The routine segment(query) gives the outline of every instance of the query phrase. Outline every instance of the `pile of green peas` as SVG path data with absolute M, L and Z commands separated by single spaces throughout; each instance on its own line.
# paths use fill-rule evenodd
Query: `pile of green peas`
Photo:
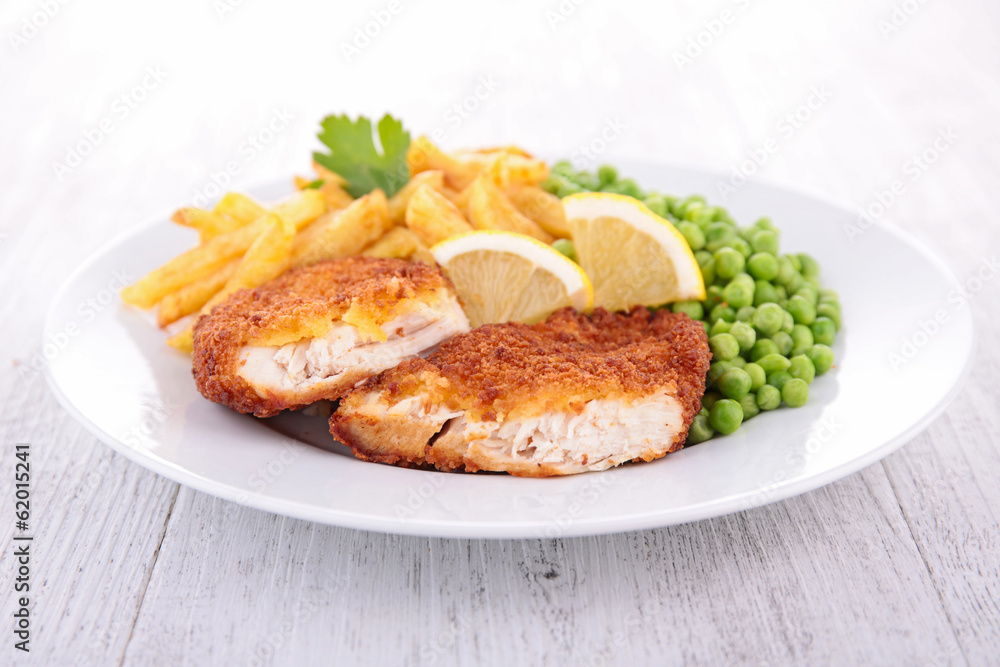
M 735 432 L 744 421 L 781 406 L 800 407 L 808 402 L 810 383 L 834 367 L 833 343 L 842 323 L 839 297 L 835 291 L 821 287 L 819 264 L 809 254 L 780 254 L 780 232 L 766 216 L 747 227 L 740 227 L 722 206 L 710 206 L 702 195 L 683 198 L 643 191 L 633 179 L 620 179 L 616 168 L 604 164 L 594 173 L 576 170 L 566 161 L 553 165 L 543 188 L 560 197 L 586 191 L 616 192 L 641 200 L 655 213 L 671 221 L 688 242 L 701 269 L 707 293 L 707 300 L 678 302 L 669 306 L 673 312 L 683 312 L 702 323 L 708 335 L 712 358 L 702 408 L 690 427 L 687 444 L 703 443 L 717 433 L 725 435 Z

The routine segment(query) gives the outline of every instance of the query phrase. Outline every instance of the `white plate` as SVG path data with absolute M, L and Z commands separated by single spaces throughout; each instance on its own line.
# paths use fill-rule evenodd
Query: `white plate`
M 232 412 L 201 397 L 194 386 L 188 358 L 169 349 L 147 314 L 122 306 L 114 293 L 119 275 L 134 279 L 192 245 L 192 232 L 171 224 L 165 215 L 113 241 L 72 275 L 53 303 L 44 331 L 49 382 L 64 407 L 105 443 L 144 467 L 196 489 L 263 510 L 314 521 L 362 529 L 417 535 L 477 538 L 576 536 L 649 528 L 719 516 L 816 489 L 878 461 L 924 429 L 955 396 L 970 366 L 975 341 L 971 313 L 947 298 L 957 283 L 952 273 L 931 252 L 892 226 L 876 224 L 851 241 L 844 226 L 857 224 L 857 215 L 816 198 L 753 182 L 740 189 L 726 205 L 743 225 L 768 214 L 781 229 L 783 251 L 807 251 L 821 261 L 824 285 L 840 290 L 845 326 L 836 343 L 837 369 L 813 382 L 809 404 L 799 410 L 786 408 L 751 419 L 737 432 L 645 464 L 565 478 L 528 479 L 497 475 L 464 475 L 402 469 L 358 461 L 328 436 L 324 419 L 297 414 L 264 421 Z M 625 165 L 622 170 L 647 187 L 678 194 L 716 192 L 717 175 L 661 166 Z M 264 201 L 288 194 L 284 182 L 250 191 Z

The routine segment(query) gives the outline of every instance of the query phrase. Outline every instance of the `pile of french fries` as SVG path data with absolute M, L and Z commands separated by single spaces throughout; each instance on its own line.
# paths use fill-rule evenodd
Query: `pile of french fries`
M 159 327 L 175 332 L 167 343 L 179 350 L 191 352 L 193 322 L 237 290 L 259 286 L 291 268 L 307 266 L 323 260 L 359 255 L 435 263 L 429 248 L 451 236 L 475 230 L 505 230 L 526 234 L 546 243 L 570 236 L 561 200 L 538 186 L 548 175 L 548 164 L 515 147 L 445 153 L 424 136 L 411 143 L 406 157 L 411 179 L 389 199 L 380 189 L 354 200 L 345 190 L 342 177 L 314 163 L 316 179 L 295 177 L 297 193 L 269 209 L 242 194 L 227 193 L 211 211 L 194 208 L 180 208 L 171 219 L 198 232 L 200 245 L 167 262 L 121 292 L 124 302 L 147 310 L 156 307 Z

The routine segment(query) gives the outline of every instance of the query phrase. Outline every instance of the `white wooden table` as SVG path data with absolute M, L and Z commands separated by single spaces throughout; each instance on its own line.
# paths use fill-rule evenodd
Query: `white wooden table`
M 42 21 L 36 0 L 4 2 L 0 92 L 0 405 L 2 521 L 0 664 L 78 665 L 533 664 L 797 664 L 986 665 L 1000 661 L 1000 454 L 998 448 L 1000 281 L 986 281 L 972 301 L 981 343 L 972 377 L 953 406 L 923 434 L 878 464 L 811 494 L 727 517 L 659 530 L 568 540 L 482 541 L 405 538 L 309 524 L 234 505 L 171 483 L 111 452 L 60 409 L 39 373 L 31 370 L 47 305 L 68 274 L 111 236 L 193 199 L 216 179 L 234 186 L 306 169 L 317 120 L 329 111 L 376 114 L 389 108 L 420 132 L 442 127 L 449 147 L 517 142 L 541 153 L 572 155 L 611 122 L 625 126 L 599 159 L 642 158 L 731 170 L 764 145 L 774 147 L 752 177 L 801 185 L 866 209 L 901 182 L 884 216 L 935 247 L 964 281 L 1000 250 L 1000 44 L 1000 5 L 985 0 L 845 2 L 687 2 L 650 10 L 639 3 L 371 2 L 340 8 L 253 2 L 130 3 L 108 0 L 61 5 Z M 32 652 L 14 651 L 13 444 L 31 442 L 33 466 Z M 355 28 L 391 9 L 389 22 L 353 54 Z M 948 127 L 955 139 L 927 165 L 913 163 Z M 81 141 L 94 144 L 76 167 L 56 168 Z M 262 133 L 273 118 L 292 116 L 266 143 Z

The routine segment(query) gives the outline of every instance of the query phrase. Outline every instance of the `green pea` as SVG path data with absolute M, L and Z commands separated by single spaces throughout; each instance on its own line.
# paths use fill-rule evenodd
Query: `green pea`
M 788 282 L 784 283 L 788 294 L 793 294 L 806 283 L 803 277 L 797 271 Z
M 778 282 L 783 285 L 787 284 L 797 273 L 797 271 L 787 255 L 784 255 L 778 258 L 779 266 L 779 272 L 777 278 Z
M 786 300 L 788 295 L 787 291 L 785 287 L 781 285 L 776 285 L 775 290 L 778 296 L 778 300 L 782 301 Z
M 801 324 L 796 324 L 790 334 L 793 342 L 791 354 L 794 355 L 805 354 L 814 344 L 813 334 L 809 327 Z
M 784 331 L 780 331 L 771 336 L 771 339 L 778 347 L 779 354 L 788 357 L 793 347 L 793 341 L 790 335 Z
M 756 363 L 769 375 L 775 372 L 787 370 L 790 365 L 790 361 L 785 357 L 779 354 L 770 354 L 757 360 Z
M 791 375 L 786 371 L 777 371 L 768 375 L 767 380 L 767 384 L 776 388 L 780 391 L 788 381 L 792 379 Z
M 745 322 L 749 323 L 752 319 L 754 313 L 756 309 L 752 306 L 744 306 L 737 310 L 736 317 L 737 322 Z
M 568 239 L 557 239 L 552 245 L 552 247 L 565 256 L 575 262 L 577 259 L 573 242 Z
M 763 229 L 754 235 L 753 244 L 753 248 L 754 252 L 763 253 L 768 253 L 772 255 L 777 255 L 779 251 L 779 242 L 777 234 L 769 230 Z
M 794 327 L 795 322 L 793 316 L 786 309 L 783 314 L 783 318 L 782 325 L 780 331 L 790 334 L 790 333 Z
M 730 323 L 735 321 L 736 311 L 732 308 L 724 303 L 720 303 L 713 308 L 710 315 L 710 320 L 714 321 L 720 319 L 722 319 Z
M 755 284 L 754 306 L 760 306 L 765 303 L 775 303 L 779 299 L 776 287 L 769 282 L 762 280 L 757 280 Z
M 661 217 L 665 217 L 668 213 L 666 201 L 659 195 L 651 195 L 644 198 L 643 202 L 653 213 Z
M 833 344 L 836 333 L 836 327 L 834 321 L 827 317 L 817 317 L 810 326 L 814 337 L 815 343 L 829 346 Z
M 709 331 L 709 337 L 725 333 L 729 333 L 732 323 L 726 321 L 718 318 L 711 327 Z
M 721 393 L 728 398 L 738 400 L 747 394 L 750 390 L 752 385 L 752 381 L 749 375 L 745 370 L 738 368 L 730 368 L 719 378 L 717 384 Z
M 717 392 L 706 392 L 702 400 L 703 409 L 710 410 L 715 403 L 723 397 Z
M 764 338 L 765 339 L 758 339 L 752 348 L 750 357 L 751 361 L 755 362 L 764 357 L 773 354 L 779 354 L 779 350 L 777 345 L 772 340 Z
M 799 253 L 798 257 L 801 264 L 801 273 L 805 276 L 819 276 L 820 272 L 820 267 L 817 261 L 806 253 Z
M 706 240 L 705 235 L 697 224 L 689 221 L 685 221 L 678 224 L 677 228 L 685 238 L 690 248 L 694 251 L 700 250 L 705 247 Z
M 837 291 L 831 288 L 823 288 L 819 290 L 819 296 L 821 301 L 831 301 L 839 303 L 839 295 Z
M 730 361 L 716 361 L 711 364 L 706 377 L 707 384 L 713 387 L 717 384 L 719 377 L 728 370 L 734 366 Z
M 570 176 L 575 174 L 575 170 L 569 160 L 559 160 L 550 168 L 550 172 L 563 176 Z
M 756 416 L 760 413 L 760 409 L 757 403 L 757 398 L 755 394 L 751 392 L 738 399 L 743 413 L 743 421 L 746 421 Z
M 568 177 L 577 183 L 581 187 L 586 190 L 593 191 L 597 191 L 601 188 L 601 184 L 597 176 L 584 172 L 579 172 L 573 176 Z M 637 196 L 637 198 L 641 198 L 641 196 Z
M 793 295 L 803 298 L 815 308 L 818 307 L 818 295 L 816 289 L 812 286 L 807 284 L 799 288 Z
M 753 253 L 752 246 L 744 238 L 737 237 L 730 240 L 730 247 L 738 251 L 743 255 L 745 259 L 750 257 Z
M 699 323 L 707 335 L 710 330 L 710 325 L 705 321 L 700 321 Z
M 726 280 L 730 280 L 743 271 L 745 267 L 745 257 L 738 251 L 727 247 L 723 247 L 715 252 L 714 257 L 716 265 L 716 276 Z
M 723 288 L 713 285 L 707 288 L 706 295 L 705 307 L 711 309 L 723 302 Z
M 828 303 L 822 303 L 817 307 L 816 312 L 818 316 L 825 317 L 833 321 L 836 331 L 840 330 L 842 323 L 841 318 L 841 314 L 839 305 Z
M 788 371 L 793 378 L 798 378 L 803 380 L 808 384 L 812 383 L 816 374 L 815 368 L 813 363 L 805 354 L 793 356 L 790 360 L 790 365 Z
M 779 234 L 779 231 L 772 221 L 769 217 L 762 217 L 754 223 L 754 227 L 767 230 L 776 233 L 774 234 Z
M 764 385 L 756 393 L 757 406 L 763 411 L 768 411 L 773 410 L 779 407 L 782 399 L 780 390 L 773 386 L 769 385 Z
M 816 307 L 807 298 L 797 295 L 790 298 L 788 302 L 787 311 L 792 315 L 795 324 L 809 325 L 815 320 L 817 312 Z
M 770 281 L 775 279 L 778 275 L 779 265 L 777 258 L 773 255 L 769 253 L 762 253 L 758 252 L 749 257 L 747 263 L 747 271 L 756 279 Z
M 809 349 L 806 354 L 813 363 L 817 375 L 822 375 L 829 371 L 833 365 L 834 359 L 834 353 L 832 349 L 824 344 L 816 344 Z
M 620 193 L 634 198 L 641 199 L 642 197 L 642 193 L 641 189 L 635 181 L 629 178 L 618 181 Z
M 736 321 L 731 327 L 729 332 L 738 342 L 741 352 L 745 352 L 752 349 L 756 341 L 756 332 L 752 326 L 742 321 Z
M 710 261 L 714 262 L 714 257 L 712 253 L 706 250 L 702 249 L 693 252 L 695 258 L 699 266 L 702 267 L 706 262 Z
M 597 173 L 599 180 L 602 184 L 607 184 L 614 183 L 618 178 L 618 172 L 615 166 L 606 164 L 600 166 L 597 171 Z
M 697 301 L 683 301 L 674 303 L 671 308 L 674 313 L 682 312 L 686 314 L 693 320 L 701 320 L 704 315 L 704 309 L 702 303 Z
M 726 361 L 734 358 L 739 355 L 739 345 L 735 337 L 728 333 L 722 333 L 710 337 L 709 343 L 714 359 Z
M 797 272 L 801 273 L 802 268 L 801 259 L 797 254 L 789 254 L 785 256 L 787 256 L 796 271 Z
M 714 434 L 714 430 L 710 424 L 708 416 L 699 414 L 693 420 L 689 430 L 686 442 L 687 445 L 695 445 L 706 441 L 712 438 Z
M 706 239 L 706 249 L 710 251 L 715 252 L 727 246 L 735 236 L 735 232 L 733 226 L 723 222 L 712 222 L 707 227 L 705 231 Z
M 803 406 L 807 403 L 809 396 L 809 386 L 803 379 L 793 378 L 786 382 L 781 391 L 783 401 L 789 406 L 794 408 Z
M 720 221 L 724 221 L 734 225 L 737 224 L 733 218 L 725 208 L 721 206 L 715 206 L 715 220 Z
M 730 361 L 731 366 L 735 368 L 742 368 L 746 365 L 747 361 L 741 356 L 737 356 Z
M 754 314 L 752 322 L 753 326 L 764 336 L 770 336 L 779 331 L 782 326 L 785 311 L 776 304 L 766 303 L 759 306 Z
M 558 194 L 563 179 L 556 174 L 550 173 L 550 175 L 542 182 L 540 187 L 552 194 Z
M 756 391 L 766 384 L 766 373 L 760 365 L 756 363 L 750 362 L 745 365 L 743 369 L 751 378 L 751 390 Z
M 742 408 L 739 402 L 729 399 L 722 399 L 715 403 L 710 412 L 709 420 L 712 427 L 721 434 L 727 435 L 737 431 L 742 422 L 743 418 Z
M 564 198 L 578 193 L 585 192 L 583 188 L 577 184 L 567 181 L 560 185 L 559 189 L 555 194 L 561 198 Z
M 752 305 L 754 294 L 754 285 L 751 280 L 748 287 L 745 281 L 738 281 L 734 279 L 724 288 L 723 295 L 724 300 L 733 308 L 740 308 Z

